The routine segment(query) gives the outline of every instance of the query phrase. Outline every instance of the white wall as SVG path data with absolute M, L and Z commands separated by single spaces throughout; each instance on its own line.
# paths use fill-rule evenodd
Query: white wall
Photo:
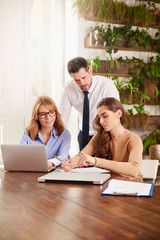
M 28 124 L 30 119 L 33 102 L 36 96 L 35 93 L 42 95 L 51 95 L 59 107 L 59 105 L 61 94 L 64 83 L 71 77 L 66 74 L 66 63 L 76 54 L 77 56 L 77 37 L 76 33 L 77 29 L 76 20 L 76 16 L 71 15 L 72 0 L 40 0 L 36 3 L 37 7 L 35 10 L 36 18 L 33 26 L 31 22 L 32 20 L 32 11 L 35 1 L 31 0 L 0 0 L 0 143 L 19 143 L 23 132 L 25 128 Z M 72 116 L 70 122 L 69 129 L 72 134 L 72 146 L 71 151 L 74 156 L 78 151 L 77 134 L 78 128 L 76 112 L 72 111 Z M 33 60 L 37 61 L 34 66 L 41 66 L 44 61 L 43 69 L 39 69 L 33 72 Z M 38 40 L 35 49 L 32 49 L 33 38 Z M 48 82 L 48 84 L 45 77 L 43 84 L 43 75 L 48 77 L 48 81 L 52 81 L 52 83 Z M 47 64 L 47 71 L 46 75 L 42 72 Z M 43 59 L 38 59 L 39 55 L 41 55 Z M 35 91 L 33 93 L 33 87 L 35 87 Z M 40 64 L 38 65 L 38 60 L 40 60 Z M 48 89 L 46 86 L 52 86 Z M 46 10 L 43 12 L 41 8 Z M 37 50 L 37 54 L 33 55 Z M 46 88 L 49 91 L 46 93 Z M 46 16 L 47 11 L 49 14 Z M 0 158 L 0 164 L 2 162 Z

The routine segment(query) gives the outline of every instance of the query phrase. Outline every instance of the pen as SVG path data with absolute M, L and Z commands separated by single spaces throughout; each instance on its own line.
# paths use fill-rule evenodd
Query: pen
M 68 161 L 64 160 L 57 156 L 55 156 L 55 158 L 63 162 L 67 162 Z
M 56 158 L 62 162 L 63 162 L 66 163 L 64 162 L 69 163 L 67 160 L 64 160 L 57 156 L 54 157 Z M 73 166 L 70 162 L 70 164 L 72 167 L 73 169 Z
M 117 195 L 122 196 L 137 196 L 138 195 L 137 191 L 136 193 L 123 193 L 113 192 L 113 195 L 115 195 L 119 196 Z

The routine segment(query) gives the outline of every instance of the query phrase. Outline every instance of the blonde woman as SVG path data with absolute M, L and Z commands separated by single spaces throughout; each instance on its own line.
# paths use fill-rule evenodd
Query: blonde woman
M 142 174 L 140 173 L 140 169 L 142 161 L 142 154 L 143 146 L 140 137 L 124 128 L 125 118 L 125 111 L 120 101 L 114 98 L 103 98 L 99 103 L 97 107 L 97 115 L 94 121 L 94 127 L 97 132 L 90 141 L 87 145 L 81 152 L 71 159 L 70 158 L 70 163 L 63 163 L 62 168 L 66 171 L 70 171 L 74 167 L 78 167 L 92 165 L 109 170 L 110 170 L 112 178 L 118 178 L 120 179 L 142 181 Z M 95 157 L 92 155 L 95 154 Z
M 32 109 L 32 113 L 30 122 L 23 134 L 22 138 L 21 139 L 20 144 L 39 144 L 46 145 L 46 149 L 48 162 L 48 167 L 57 166 L 61 164 L 61 160 L 60 162 L 55 156 L 59 157 L 64 160 L 68 160 L 68 157 L 70 146 L 71 137 L 69 132 L 64 126 L 63 122 L 62 122 L 60 114 L 57 107 L 55 103 L 50 97 L 46 96 L 41 96 L 36 99 Z

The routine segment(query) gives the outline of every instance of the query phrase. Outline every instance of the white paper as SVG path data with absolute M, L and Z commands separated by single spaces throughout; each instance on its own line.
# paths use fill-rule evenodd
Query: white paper
M 109 171 L 105 169 L 94 167 L 84 167 L 80 168 L 75 168 L 70 171 L 72 173 L 108 173 Z M 57 169 L 56 171 L 64 172 L 63 169 Z
M 135 182 L 125 181 L 118 180 L 112 179 L 109 183 L 107 188 L 102 192 L 105 194 L 119 194 L 137 194 L 137 196 L 140 195 L 147 196 L 149 195 L 152 184 L 144 183 Z

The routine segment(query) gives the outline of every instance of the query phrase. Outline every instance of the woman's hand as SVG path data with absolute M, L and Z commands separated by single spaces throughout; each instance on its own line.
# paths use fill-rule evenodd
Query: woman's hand
M 80 167 L 86 166 L 95 165 L 95 158 L 86 154 L 82 154 L 82 156 L 79 161 L 78 160 L 77 166 Z
M 49 169 L 55 166 L 51 161 L 48 161 L 48 167 Z
M 61 166 L 64 171 L 67 172 L 71 171 L 73 168 L 78 167 L 90 166 L 95 165 L 95 158 L 86 154 L 81 153 L 81 158 L 77 161 L 79 162 L 74 162 L 76 161 L 72 162 L 72 158 L 71 160 L 70 158 L 69 161 L 62 162 Z M 71 161 L 72 163 L 71 165 Z
M 71 171 L 73 168 L 72 164 L 68 161 L 63 161 L 65 162 L 62 162 L 61 166 L 64 171 L 67 172 Z

